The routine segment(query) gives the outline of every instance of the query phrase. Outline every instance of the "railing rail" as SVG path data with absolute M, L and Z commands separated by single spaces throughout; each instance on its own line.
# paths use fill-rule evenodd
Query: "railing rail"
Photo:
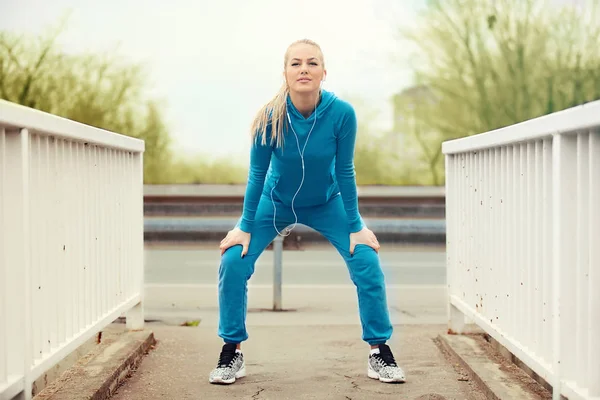
M 143 328 L 143 162 L 144 142 L 139 140 L 88 126 L 4 101 L 0 103 L 0 398 L 32 398 L 32 384 L 35 380 L 99 331 L 127 311 L 127 327 L 135 329 Z
M 490 132 L 444 143 L 442 148 L 446 158 L 447 269 L 450 328 L 458 332 L 464 329 L 465 316 L 476 323 L 552 386 L 555 400 L 562 394 L 570 399 L 591 399 L 600 396 L 600 276 L 600 102 L 595 102 Z

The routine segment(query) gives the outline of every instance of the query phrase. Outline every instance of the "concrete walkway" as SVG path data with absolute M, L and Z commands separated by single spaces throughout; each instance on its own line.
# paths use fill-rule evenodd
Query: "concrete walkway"
M 208 383 L 208 373 L 216 365 L 222 341 L 216 336 L 215 326 L 183 327 L 152 323 L 146 328 L 154 331 L 158 344 L 144 359 L 138 369 L 117 391 L 113 398 L 117 400 L 178 399 L 353 399 L 432 399 L 480 400 L 485 398 L 472 382 L 453 365 L 435 343 L 435 338 L 447 329 L 442 325 L 417 325 L 395 326 L 395 334 L 390 343 L 398 361 L 407 373 L 407 382 L 403 384 L 386 384 L 367 378 L 366 373 L 368 346 L 360 340 L 360 325 L 304 326 L 300 325 L 272 326 L 249 326 L 250 339 L 242 346 L 246 359 L 248 376 L 229 386 L 212 385 Z

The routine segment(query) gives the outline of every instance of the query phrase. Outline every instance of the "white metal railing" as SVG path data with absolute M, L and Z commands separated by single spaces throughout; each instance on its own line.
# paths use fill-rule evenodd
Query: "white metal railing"
M 594 102 L 487 133 L 446 142 L 443 146 L 446 162 L 447 262 L 450 328 L 460 333 L 464 328 L 465 316 L 481 327 L 551 385 L 555 400 L 562 394 L 570 399 L 600 399 L 600 102 Z
M 95 128 L 0 100 L 0 399 L 31 398 L 32 382 L 74 350 L 125 312 L 130 330 L 143 328 L 142 296 L 143 292 L 143 141 Z

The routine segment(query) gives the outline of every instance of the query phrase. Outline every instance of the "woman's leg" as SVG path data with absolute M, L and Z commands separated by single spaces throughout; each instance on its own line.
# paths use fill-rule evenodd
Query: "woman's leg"
M 372 346 L 368 358 L 368 365 L 367 376 L 388 383 L 405 381 L 404 371 L 397 364 L 390 348 L 385 342 L 391 338 L 393 329 L 389 316 L 386 294 L 385 280 L 377 252 L 369 246 L 360 244 L 355 247 L 354 254 L 350 254 L 349 249 L 350 241 L 346 215 L 341 196 L 337 196 L 328 203 L 322 206 L 303 209 L 300 214 L 300 222 L 313 228 L 326 237 L 335 247 L 342 256 L 347 266 L 351 278 L 357 289 L 360 319 L 363 332 L 362 339 Z
M 233 246 L 226 250 L 222 256 L 219 271 L 219 323 L 218 334 L 225 342 L 220 353 L 216 368 L 209 373 L 209 383 L 229 384 L 246 375 L 244 357 L 238 345 L 249 337 L 246 328 L 247 300 L 247 283 L 254 272 L 256 260 L 277 234 L 273 224 L 273 213 L 274 205 L 269 197 L 263 196 L 260 200 L 256 213 L 247 254 L 241 258 L 242 246 L 238 245 Z M 292 213 L 287 211 L 280 204 L 277 208 L 277 230 L 281 231 L 293 222 L 290 218 Z
M 262 196 L 258 206 L 252 230 L 247 254 L 241 258 L 242 246 L 238 245 L 233 246 L 226 250 L 222 256 L 218 273 L 219 279 L 218 287 L 219 303 L 219 323 L 218 334 L 225 342 L 238 344 L 248 339 L 248 334 L 245 326 L 247 310 L 247 282 L 254 273 L 256 260 L 273 240 L 277 233 L 273 225 L 273 204 L 268 196 Z M 294 221 L 289 219 L 291 212 L 287 212 L 280 204 L 277 208 L 277 228 L 280 232 Z
M 362 326 L 363 334 L 362 339 L 371 345 L 378 345 L 386 342 L 391 337 L 393 330 L 389 315 L 386 294 L 385 280 L 378 254 L 369 246 L 360 244 L 355 247 L 353 256 L 349 251 L 350 241 L 346 215 L 341 196 L 337 196 L 325 205 L 303 209 L 299 212 L 300 222 L 311 227 L 320 233 L 332 243 L 343 258 L 347 266 L 351 278 L 357 289 L 360 319 Z

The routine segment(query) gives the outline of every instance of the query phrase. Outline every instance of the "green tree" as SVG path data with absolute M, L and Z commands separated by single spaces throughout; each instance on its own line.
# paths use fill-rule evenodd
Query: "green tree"
M 144 68 L 140 65 L 121 62 L 117 54 L 67 54 L 58 49 L 57 40 L 65 29 L 66 18 L 46 35 L 39 37 L 20 36 L 6 32 L 0 32 L 0 98 L 96 127 L 145 140 L 144 169 L 145 183 L 244 183 L 246 170 L 225 160 L 205 161 L 200 155 L 181 157 L 174 154 L 169 129 L 162 114 L 163 104 L 147 94 L 148 86 Z
M 98 54 L 69 55 L 58 50 L 56 41 L 65 26 L 61 25 L 45 37 L 31 38 L 0 31 L 0 95 L 3 99 L 96 127 L 143 139 L 146 146 L 144 170 L 146 183 L 164 180 L 165 168 L 170 162 L 170 138 L 156 101 L 145 96 L 146 84 L 142 66 L 119 63 L 116 57 Z
M 414 86 L 404 90 L 393 99 L 393 104 L 396 111 L 395 129 L 403 134 L 404 144 L 403 154 L 411 164 L 405 166 L 418 174 L 418 179 L 414 184 L 439 186 L 443 183 L 443 171 L 440 167 L 442 158 L 441 145 L 445 138 L 439 131 L 430 125 L 427 116 L 437 105 L 436 98 L 426 86 Z
M 396 113 L 408 116 L 406 125 L 396 128 L 415 138 L 414 143 L 423 152 L 423 163 L 429 163 L 434 182 L 436 171 L 443 170 L 443 158 L 438 154 L 442 141 L 489 131 L 571 107 L 600 98 L 600 54 L 595 50 L 600 40 L 599 8 L 597 0 L 589 1 L 584 7 L 575 7 L 570 4 L 549 6 L 545 0 L 432 0 L 420 18 L 416 28 L 402 32 L 416 46 L 417 52 L 411 56 L 417 84 L 428 89 L 434 101 L 396 102 Z M 438 163 L 435 169 L 431 163 Z
M 209 161 L 196 156 L 181 156 L 174 159 L 168 172 L 169 174 L 164 183 L 183 184 L 245 184 L 247 179 L 248 170 L 247 166 L 242 166 L 234 164 L 228 160 L 224 159 L 218 159 L 213 161 Z
M 386 132 L 382 129 L 376 126 L 376 122 L 380 119 L 380 111 L 371 106 L 364 100 L 356 96 L 346 95 L 343 97 L 352 103 L 357 115 L 357 138 L 355 148 L 355 167 L 357 184 L 362 185 L 396 185 L 408 183 L 407 169 L 401 168 L 396 168 L 399 164 L 399 155 L 388 145 Z

